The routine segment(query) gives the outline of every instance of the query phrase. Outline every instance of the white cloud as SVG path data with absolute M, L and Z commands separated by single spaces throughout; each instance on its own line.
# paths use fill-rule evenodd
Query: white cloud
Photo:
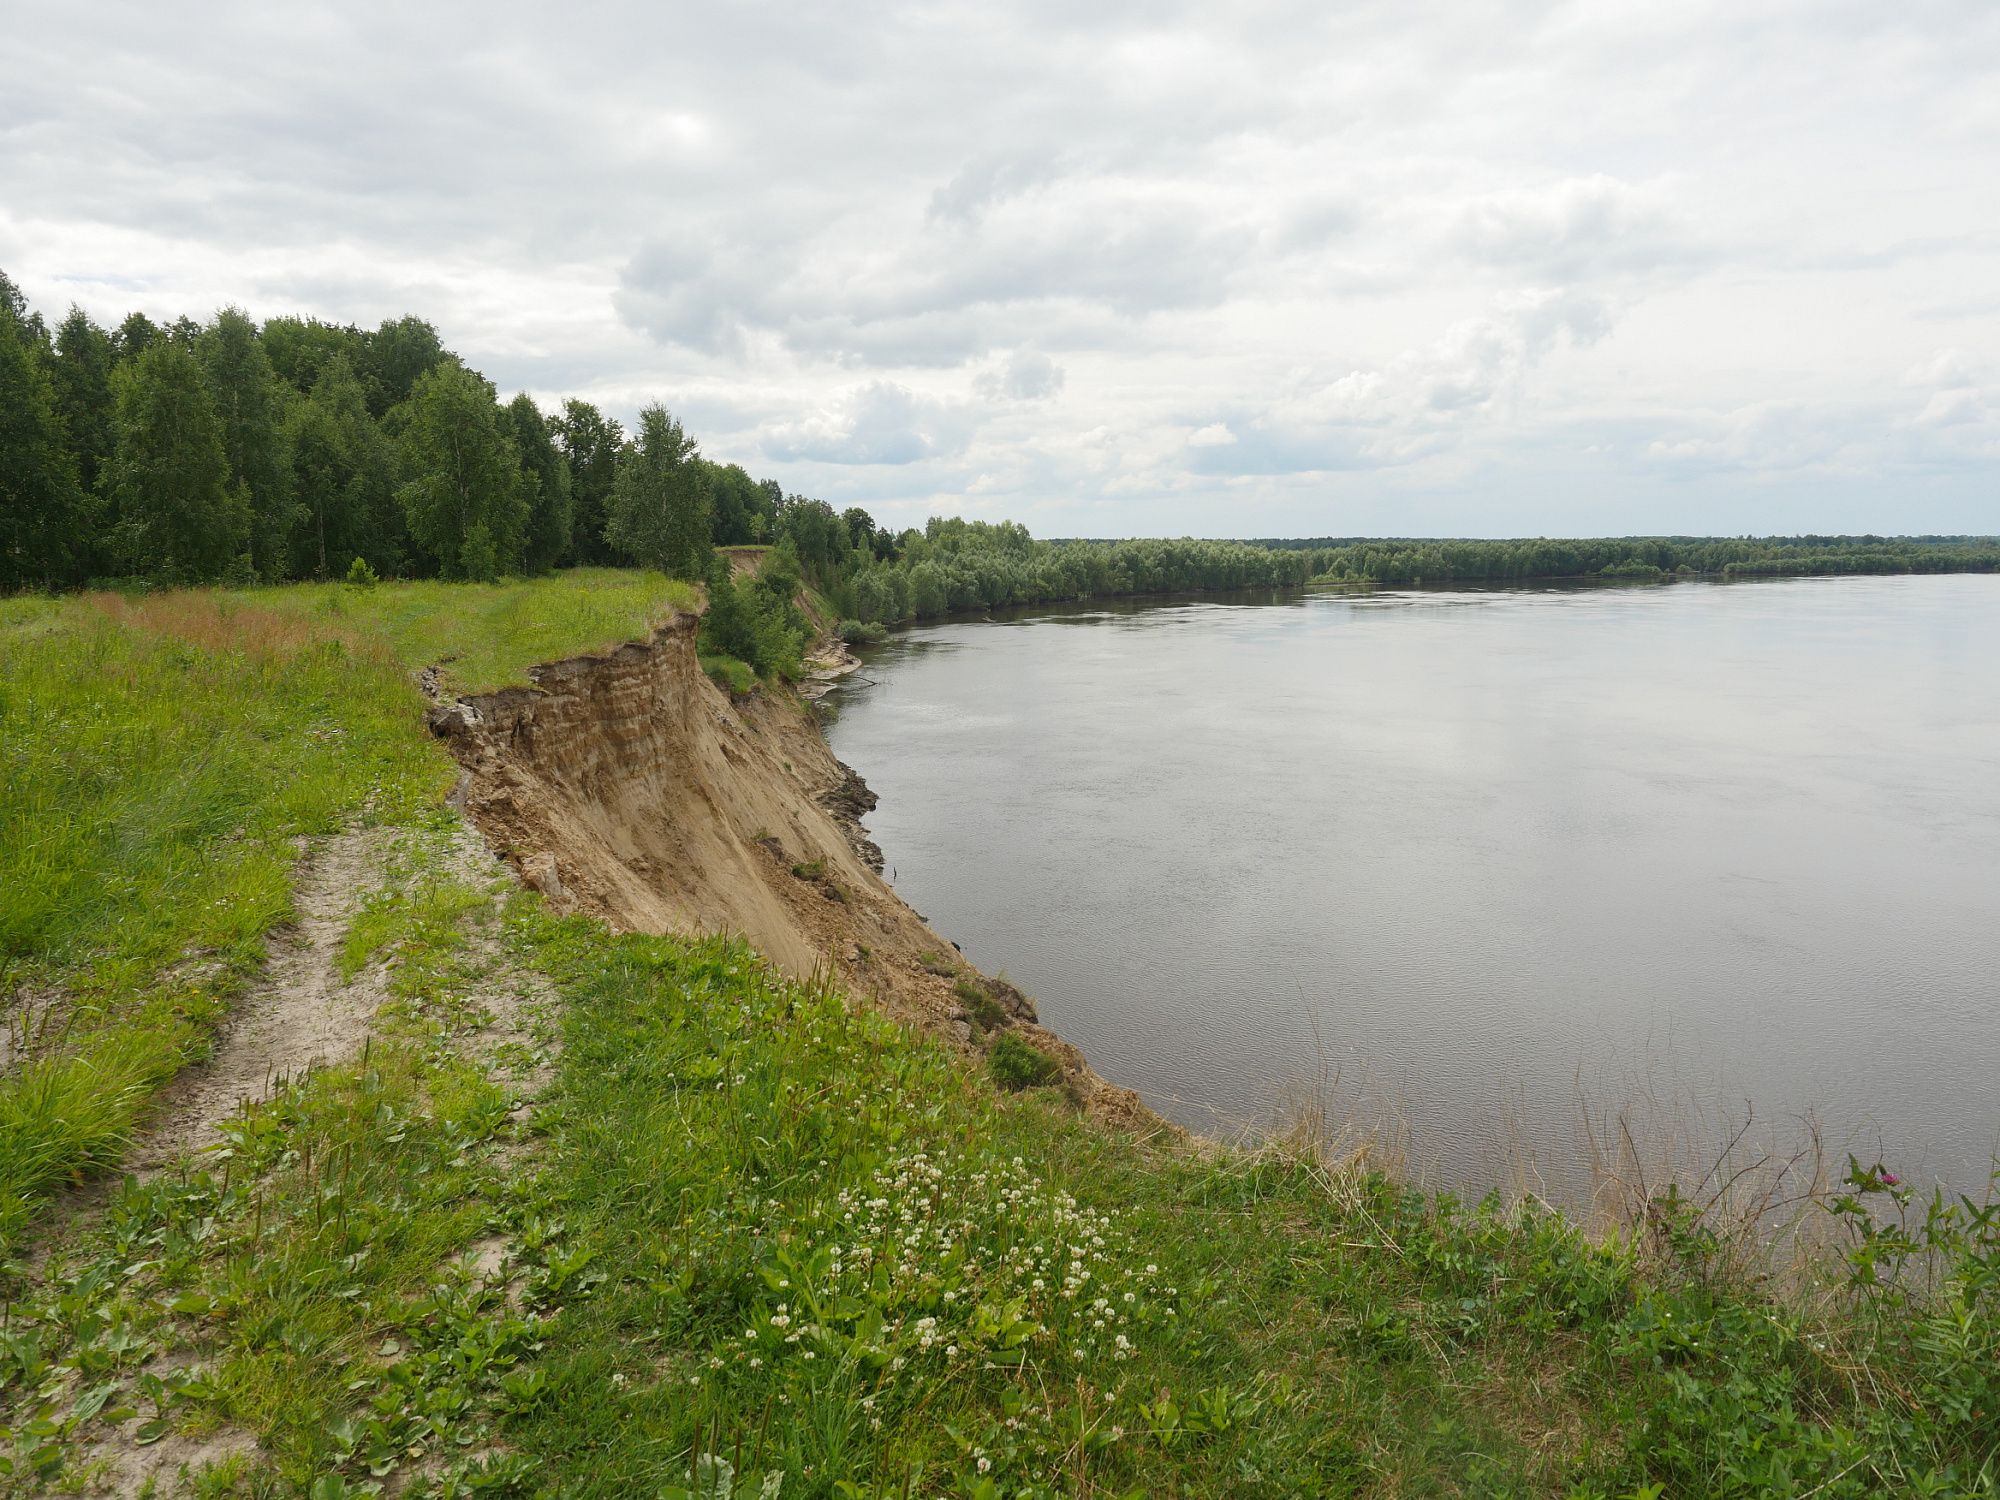
M 964 408 L 919 395 L 898 384 L 878 381 L 846 393 L 827 406 L 794 421 L 779 423 L 769 429 L 762 445 L 767 456 L 782 461 L 808 460 L 843 465 L 905 465 L 962 451 L 973 426 Z
M 1568 519 L 1625 530 L 1832 525 L 2000 529 L 2000 109 L 2000 10 L 1969 0 L 1911 8 L 1686 6 L 1322 7 L 1286 0 L 1058 8 L 1047 0 L 832 12 L 762 1 L 692 10 L 497 9 L 468 37 L 461 13 L 368 0 L 276 10 L 231 0 L 168 9 L 82 0 L 18 28 L 0 111 L 0 262 L 47 312 L 204 314 L 222 302 L 368 322 L 413 309 L 505 388 L 594 395 L 624 417 L 655 395 L 699 422 L 708 450 L 777 467 L 786 485 L 895 513 L 1014 504 L 1046 531 L 1552 531 Z

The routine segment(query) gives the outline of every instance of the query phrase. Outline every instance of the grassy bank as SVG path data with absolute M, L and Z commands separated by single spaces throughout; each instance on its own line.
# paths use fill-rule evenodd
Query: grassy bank
M 530 585 L 406 585 L 0 600 L 0 771 L 9 792 L 0 808 L 0 982 L 7 994 L 10 1068 L 0 1080 L 0 1249 L 54 1183 L 117 1160 L 152 1091 L 204 1051 L 214 1026 L 263 955 L 264 935 L 287 918 L 298 840 L 358 822 L 400 827 L 432 807 L 456 775 L 448 757 L 427 741 L 411 671 L 442 660 L 448 686 L 470 690 L 521 682 L 532 663 L 633 638 L 689 595 L 682 586 L 636 574 L 577 573 Z
M 2000 1221 L 1967 1205 L 1899 1205 L 1900 1184 L 1864 1170 L 1822 1211 L 1849 1252 L 1779 1292 L 1676 1197 L 1656 1200 L 1636 1233 L 1598 1241 L 1550 1211 L 1431 1198 L 1309 1151 L 1211 1152 L 1091 1127 L 1051 1088 L 1004 1092 L 969 1063 L 820 987 L 784 981 L 738 943 L 610 935 L 454 861 L 455 819 L 438 805 L 453 770 L 425 732 L 409 669 L 454 650 L 467 687 L 516 680 L 529 661 L 638 633 L 673 596 L 630 578 L 595 599 L 570 580 L 482 589 L 434 587 L 0 604 L 0 686 L 9 785 L 0 882 L 12 993 L 51 1017 L 7 1073 L 0 1167 L 13 1191 L 0 1355 L 0 1494 L 107 1485 L 134 1453 L 172 1452 L 154 1493 L 695 1496 L 1412 1495 L 1993 1495 L 2000 1461 Z M 216 1152 L 113 1192 L 99 1211 L 46 1207 L 53 1185 L 116 1160 L 152 1089 L 201 1050 L 288 910 L 295 838 L 373 822 L 393 847 L 348 927 L 342 972 L 381 971 L 390 1002 L 365 1056 L 289 1083 L 227 1124 Z

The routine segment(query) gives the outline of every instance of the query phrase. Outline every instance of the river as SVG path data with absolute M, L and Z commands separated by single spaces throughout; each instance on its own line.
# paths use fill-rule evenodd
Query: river
M 1563 1201 L 1587 1197 L 1625 1120 L 1653 1170 L 1698 1161 L 1739 1126 L 1778 1151 L 1816 1131 L 1833 1155 L 1879 1156 L 1910 1178 L 1983 1189 L 2000 1129 L 2000 577 L 1942 576 L 1530 589 L 1386 590 L 1105 603 L 913 627 L 872 651 L 837 697 L 831 745 L 881 796 L 869 822 L 901 894 L 983 969 L 1003 972 L 1037 998 L 1043 1021 L 1168 1117 L 1213 1134 L 1269 1129 L 1310 1098 L 1399 1153 L 1419 1181 L 1464 1192 L 1523 1187 Z

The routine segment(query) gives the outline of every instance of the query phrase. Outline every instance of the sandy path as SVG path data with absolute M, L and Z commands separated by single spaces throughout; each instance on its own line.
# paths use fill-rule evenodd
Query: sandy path
M 128 1164 L 144 1172 L 213 1142 L 215 1125 L 237 1112 L 245 1100 L 263 1099 L 284 1082 L 318 1066 L 344 1061 L 362 1049 L 384 997 L 378 973 L 366 970 L 348 984 L 340 979 L 337 962 L 347 927 L 366 895 L 378 885 L 389 836 L 383 829 L 348 831 L 305 848 L 294 888 L 295 921 L 272 935 L 267 966 L 226 1020 L 209 1062 L 184 1073 L 160 1095 L 155 1123 L 136 1145 Z

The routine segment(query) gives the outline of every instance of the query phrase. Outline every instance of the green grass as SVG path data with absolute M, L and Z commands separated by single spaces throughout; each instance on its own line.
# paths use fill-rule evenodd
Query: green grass
M 736 657 L 720 653 L 711 653 L 699 658 L 702 668 L 715 684 L 733 695 L 740 696 L 754 691 L 759 680 L 753 668 Z
M 1692 1205 L 1657 1198 L 1637 1235 L 1599 1240 L 1552 1211 L 1423 1195 L 1356 1164 L 1332 1168 L 1307 1151 L 1193 1151 L 1093 1127 L 1055 1089 L 1001 1094 L 980 1067 L 819 985 L 785 981 L 739 942 L 627 936 L 453 879 L 439 850 L 452 825 L 433 800 L 448 769 L 424 733 L 399 655 L 347 616 L 337 641 L 200 646 L 217 610 L 183 600 L 166 616 L 14 601 L 0 606 L 8 761 L 65 838 L 27 843 L 38 824 L 7 824 L 6 858 L 32 846 L 41 878 L 72 881 L 62 902 L 0 896 L 33 940 L 19 961 L 88 995 L 98 973 L 134 975 L 121 1005 L 72 1024 L 64 1072 L 8 1075 L 5 1119 L 60 1120 L 100 1142 L 61 1171 L 114 1156 L 130 1103 L 97 1079 L 146 1079 L 194 1046 L 234 980 L 169 977 L 189 940 L 250 963 L 282 908 L 289 835 L 361 815 L 400 825 L 399 853 L 350 926 L 342 968 L 386 965 L 393 1012 L 366 1057 L 296 1082 L 228 1124 L 220 1151 L 114 1194 L 102 1218 L 59 1233 L 43 1275 L 0 1270 L 0 1496 L 88 1487 L 93 1443 L 119 1422 L 153 1436 L 244 1429 L 261 1446 L 190 1481 L 190 1492 L 245 1495 L 582 1496 L 1195 1496 L 1994 1496 L 2000 1482 L 2000 1214 L 1974 1205 L 1912 1202 L 1886 1173 L 1862 1167 L 1820 1212 L 1841 1251 L 1786 1288 L 1745 1274 Z M 480 1056 L 483 1003 L 534 974 L 555 994 L 562 1051 L 532 1114 Z M 176 757 L 215 779 L 176 793 Z M 35 1130 L 9 1124 L 7 1171 Z
M 995 1080 L 1004 1090 L 1017 1091 L 1055 1084 L 1061 1077 L 1061 1067 L 1054 1059 L 1011 1032 L 1005 1032 L 996 1039 L 988 1055 L 988 1066 Z
M 467 980 L 456 934 L 492 913 L 462 890 L 386 945 L 410 1009 L 407 1029 L 365 1065 L 318 1075 L 233 1125 L 226 1162 L 123 1192 L 106 1227 L 69 1257 L 0 1341 L 0 1389 L 42 1393 L 43 1420 L 61 1431 L 91 1393 L 193 1431 L 228 1422 L 263 1437 L 262 1478 L 232 1493 L 333 1494 L 406 1475 L 415 1494 L 708 1495 L 725 1465 L 740 1492 L 810 1496 L 1811 1495 L 1992 1494 L 1993 1226 L 1947 1253 L 1935 1294 L 1897 1275 L 1833 1281 L 1813 1304 L 1714 1276 L 1700 1233 L 1670 1218 L 1645 1242 L 1597 1241 L 1548 1210 L 1461 1204 L 1283 1151 L 1194 1153 L 1089 1127 L 1053 1093 L 1000 1097 L 966 1063 L 823 987 L 782 981 L 740 943 L 620 936 L 514 897 L 505 914 L 514 961 L 549 976 L 562 998 L 560 1071 L 529 1125 L 513 1122 L 507 1091 L 434 1042 Z M 475 1276 L 462 1253 L 494 1234 L 508 1245 L 498 1273 Z M 164 1352 L 184 1372 L 164 1391 L 145 1385 L 145 1361 Z M 102 1414 L 79 1420 L 51 1464 Z
M 448 756 L 429 740 L 409 671 L 456 651 L 447 680 L 466 690 L 523 681 L 528 664 L 636 638 L 693 597 L 688 586 L 653 575 L 601 571 L 498 585 L 396 584 L 77 598 L 0 600 L 0 835 L 0 990 L 12 1011 L 24 999 L 49 999 L 32 1056 L 0 1076 L 0 1257 L 56 1183 L 117 1162 L 155 1089 L 205 1052 L 214 1025 L 262 959 L 266 934 L 289 917 L 297 841 L 357 822 L 408 825 L 434 806 L 456 775 Z
M 444 688 L 461 694 L 527 684 L 527 668 L 559 658 L 599 651 L 645 636 L 673 611 L 696 608 L 699 593 L 693 585 L 651 571 L 574 568 L 543 579 L 485 584 L 410 582 L 359 589 L 340 584 L 306 585 L 250 591 L 234 596 L 332 626 L 355 625 L 381 637 L 400 661 L 412 668 L 440 664 Z

